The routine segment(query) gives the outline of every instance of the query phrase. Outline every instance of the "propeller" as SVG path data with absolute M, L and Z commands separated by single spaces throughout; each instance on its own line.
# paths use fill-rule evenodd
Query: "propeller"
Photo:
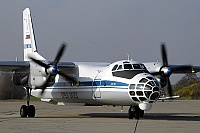
M 173 95 L 172 86 L 171 85 L 170 78 L 169 78 L 172 73 L 172 69 L 169 67 L 168 62 L 166 49 L 164 41 L 162 44 L 161 42 L 161 53 L 162 57 L 163 65 L 160 70 L 160 74 L 164 77 L 166 77 L 167 81 L 168 91 L 169 96 L 172 97 Z
M 74 78 L 71 77 L 67 75 L 61 71 L 59 71 L 57 66 L 66 48 L 67 44 L 68 43 L 64 42 L 62 43 L 61 44 L 61 45 L 56 56 L 54 60 L 51 64 L 47 64 L 42 61 L 35 59 L 31 57 L 29 58 L 33 61 L 39 65 L 45 68 L 45 71 L 48 76 L 47 75 L 45 83 L 42 86 L 41 88 L 42 90 L 41 94 L 43 94 L 43 93 L 46 88 L 47 86 L 48 88 L 48 84 L 53 76 L 55 79 L 55 76 L 58 74 L 64 77 L 68 80 L 70 81 L 74 81 Z
M 173 96 L 173 92 L 170 80 L 170 76 L 172 73 L 172 67 L 171 69 L 168 63 L 167 52 L 166 48 L 165 44 L 166 46 L 165 42 L 161 42 L 161 49 L 162 63 L 162 67 L 161 67 L 159 72 L 151 73 L 155 75 L 160 75 L 166 79 L 168 88 L 168 93 L 171 98 Z M 173 71 L 180 72 L 188 72 L 186 71 L 190 72 L 191 71 L 192 73 L 193 69 L 192 65 L 176 65 L 176 68 L 173 68 Z

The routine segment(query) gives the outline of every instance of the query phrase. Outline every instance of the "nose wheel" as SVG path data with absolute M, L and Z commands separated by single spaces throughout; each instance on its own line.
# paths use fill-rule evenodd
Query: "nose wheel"
M 31 89 L 30 88 L 26 88 L 27 92 L 26 95 L 27 105 L 22 105 L 20 109 L 20 116 L 23 117 L 34 117 L 35 115 L 35 109 L 34 105 L 30 105 L 29 102 L 30 104 L 30 93 Z
M 134 119 L 132 118 L 138 119 L 139 119 L 139 118 L 144 116 L 144 110 L 142 110 L 138 107 L 140 106 L 130 106 L 129 110 L 128 111 L 128 115 L 129 119 Z

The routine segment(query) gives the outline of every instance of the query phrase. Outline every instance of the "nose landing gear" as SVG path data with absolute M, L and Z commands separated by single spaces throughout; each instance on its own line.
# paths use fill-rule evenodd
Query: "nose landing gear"
M 139 118 L 144 116 L 144 110 L 142 110 L 138 107 L 140 106 L 130 106 L 128 113 L 129 120 L 130 119 L 134 119 L 132 118 L 138 119 L 139 119 Z

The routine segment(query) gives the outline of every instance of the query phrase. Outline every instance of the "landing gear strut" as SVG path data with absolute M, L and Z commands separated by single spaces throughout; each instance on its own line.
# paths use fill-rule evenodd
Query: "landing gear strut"
M 144 110 L 142 110 L 138 107 L 140 106 L 130 106 L 128 113 L 129 120 L 130 119 L 134 119 L 132 118 L 138 119 L 139 119 L 139 118 L 144 116 Z
M 23 117 L 34 117 L 35 115 L 35 107 L 32 105 L 30 105 L 30 97 L 31 89 L 29 87 L 25 87 L 25 88 L 27 92 L 26 93 L 26 97 L 27 105 L 22 105 L 20 109 L 20 116 Z

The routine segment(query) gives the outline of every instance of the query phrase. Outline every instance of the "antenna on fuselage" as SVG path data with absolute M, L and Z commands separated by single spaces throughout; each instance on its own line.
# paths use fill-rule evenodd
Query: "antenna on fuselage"
M 128 61 L 131 61 L 133 59 L 130 59 L 130 57 L 128 53 L 127 52 Z
M 128 60 L 129 61 L 130 60 L 129 55 L 127 52 Z

